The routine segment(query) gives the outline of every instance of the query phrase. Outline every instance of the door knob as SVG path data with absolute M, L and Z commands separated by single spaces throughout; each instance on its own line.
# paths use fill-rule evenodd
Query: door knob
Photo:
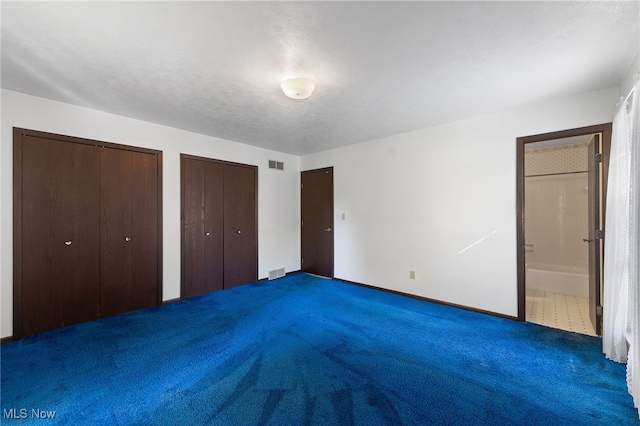
M 72 241 L 65 241 L 64 244 L 68 246 L 70 246 L 72 243 Z
M 126 235 L 125 240 L 126 242 L 130 242 L 131 241 L 131 237 L 127 236 Z
M 240 233 L 243 231 L 239 230 L 237 232 L 238 234 L 242 234 Z
M 210 232 L 206 232 L 205 235 L 208 236 L 210 235 Z
M 322 230 L 325 232 L 331 232 L 331 228 L 326 228 Z
M 585 238 L 583 238 L 583 242 L 589 242 L 593 241 L 593 239 Z

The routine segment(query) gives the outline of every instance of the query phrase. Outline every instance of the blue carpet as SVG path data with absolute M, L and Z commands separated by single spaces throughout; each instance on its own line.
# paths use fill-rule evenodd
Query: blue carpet
M 600 339 L 497 318 L 299 273 L 274 281 L 248 285 L 152 309 L 147 309 L 36 335 L 1 346 L 1 399 L 3 424 L 106 424 L 327 425 L 412 425 L 591 425 L 638 424 L 638 415 L 627 392 L 624 366 L 604 359 Z M 44 420 L 37 417 L 50 415 L 54 419 Z

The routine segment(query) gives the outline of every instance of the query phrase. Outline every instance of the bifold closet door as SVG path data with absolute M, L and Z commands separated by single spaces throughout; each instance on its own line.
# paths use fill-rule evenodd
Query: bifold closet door
M 152 154 L 109 148 L 100 149 L 100 311 L 101 316 L 109 316 L 158 304 L 158 165 L 156 156 Z
M 13 316 L 14 322 L 13 337 L 18 338 L 69 325 L 88 321 L 161 303 L 161 216 L 161 177 L 162 153 L 158 151 L 25 129 L 14 128 L 13 173 L 13 255 Z
M 98 151 L 94 146 L 71 143 L 45 138 L 23 135 L 16 138 L 14 157 L 20 165 L 15 184 L 18 200 L 15 221 L 15 230 L 20 246 L 15 249 L 17 278 L 21 282 L 14 295 L 14 336 L 24 336 L 97 318 L 99 307 L 99 226 L 99 160 Z
M 182 297 L 186 298 L 200 295 L 223 289 L 223 185 L 223 165 L 219 163 L 182 157 L 181 161 L 182 175 L 183 230 L 182 241 Z
M 225 164 L 224 175 L 224 279 L 225 289 L 257 281 L 258 254 L 257 249 L 257 167 L 249 166 Z
M 182 236 L 182 273 L 181 296 L 186 298 L 257 281 L 257 167 L 197 157 L 181 155 Z

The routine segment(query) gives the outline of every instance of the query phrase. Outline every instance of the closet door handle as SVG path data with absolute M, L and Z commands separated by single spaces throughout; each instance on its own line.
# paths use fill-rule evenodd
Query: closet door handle
M 66 241 L 63 243 L 67 246 L 70 246 L 72 243 L 72 241 L 68 240 L 70 241 Z
M 240 230 L 238 230 L 237 233 L 240 234 L 243 232 Z
M 205 235 L 208 236 L 210 235 L 210 232 L 206 232 Z
M 587 242 L 588 243 L 593 241 L 593 239 L 585 238 L 583 238 L 583 242 Z
M 125 240 L 126 242 L 130 242 L 131 241 L 131 237 L 127 236 L 125 236 Z

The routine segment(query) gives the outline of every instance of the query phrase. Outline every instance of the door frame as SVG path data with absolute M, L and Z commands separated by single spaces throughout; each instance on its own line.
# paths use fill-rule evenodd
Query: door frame
M 162 208 L 163 204 L 162 191 L 162 151 L 153 149 L 132 146 L 46 132 L 14 127 L 13 132 L 13 296 L 13 339 L 22 338 L 22 319 L 21 315 L 22 307 L 22 179 L 22 143 L 23 137 L 28 136 L 65 142 L 144 153 L 156 155 L 157 163 L 157 221 L 158 227 L 157 231 L 158 239 L 157 244 L 158 256 L 157 267 L 158 273 L 157 306 L 163 305 L 163 215 Z
M 605 220 L 608 171 L 612 129 L 612 123 L 604 123 L 602 124 L 516 138 L 516 215 L 517 237 L 517 296 L 518 308 L 517 321 L 525 322 L 525 310 L 526 298 L 525 275 L 524 205 L 524 188 L 525 180 L 524 171 L 525 145 L 531 143 L 598 133 L 602 134 L 601 141 L 602 167 L 601 186 L 601 220 L 603 224 Z M 600 289 L 602 285 L 603 268 L 600 267 Z

